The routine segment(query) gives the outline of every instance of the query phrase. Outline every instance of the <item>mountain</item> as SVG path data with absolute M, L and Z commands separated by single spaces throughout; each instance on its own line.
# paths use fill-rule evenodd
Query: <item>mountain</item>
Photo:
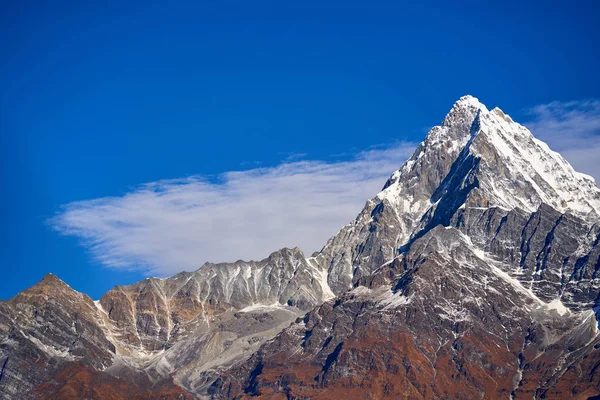
M 466 96 L 458 100 L 439 126 L 433 127 L 408 161 L 391 175 L 379 194 L 367 201 L 361 213 L 309 258 L 298 249 L 281 249 L 262 261 L 204 265 L 196 272 L 184 272 L 167 279 L 150 278 L 131 286 L 117 286 L 95 303 L 51 275 L 0 306 L 0 394 L 5 398 L 83 397 L 92 398 L 187 398 L 218 399 L 243 398 L 459 398 L 592 398 L 600 395 L 600 340 L 596 310 L 600 310 L 600 190 L 591 177 L 575 172 L 569 163 L 496 107 L 490 111 L 474 97 Z

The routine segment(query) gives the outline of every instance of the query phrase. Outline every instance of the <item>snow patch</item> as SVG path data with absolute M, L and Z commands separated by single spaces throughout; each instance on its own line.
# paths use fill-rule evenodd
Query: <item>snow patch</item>
M 58 357 L 66 359 L 72 361 L 76 358 L 71 354 L 69 348 L 61 348 L 54 346 L 48 345 L 42 342 L 37 338 L 29 335 L 21 331 L 24 336 L 33 343 L 41 350 L 49 356 L 52 357 Z
M 407 297 L 403 295 L 399 292 L 395 293 L 391 290 L 389 290 L 382 296 L 380 296 L 379 304 L 384 306 L 382 310 L 387 310 L 394 309 L 408 304 L 412 301 L 412 296 Z
M 323 295 L 323 301 L 326 301 L 330 299 L 335 297 L 335 295 L 332 291 L 328 283 L 328 272 L 326 269 L 320 268 L 316 261 L 313 257 L 307 259 L 308 264 L 314 268 L 315 272 L 315 276 L 319 283 L 321 287 Z
M 247 313 L 245 312 L 263 311 L 277 309 L 289 309 L 290 307 L 285 306 L 277 302 L 276 303 L 270 304 L 255 304 L 245 307 L 244 308 L 239 310 L 238 312 L 242 312 Z
M 562 316 L 570 312 L 568 308 L 564 306 L 564 305 L 558 298 L 551 301 L 551 302 L 546 305 L 549 310 L 554 310 L 561 316 Z

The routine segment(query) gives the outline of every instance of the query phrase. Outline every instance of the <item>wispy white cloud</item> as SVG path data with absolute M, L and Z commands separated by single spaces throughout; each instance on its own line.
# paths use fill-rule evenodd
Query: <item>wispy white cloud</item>
M 595 178 L 596 182 L 600 184 L 600 100 L 588 100 L 586 101 L 554 102 L 537 106 L 528 111 L 533 119 L 525 124 L 537 137 L 546 142 L 552 149 L 561 153 L 573 166 L 577 171 L 589 174 Z
M 50 223 L 62 233 L 79 237 L 98 260 L 109 267 L 140 270 L 149 274 L 168 275 L 184 270 L 196 270 L 206 261 L 234 261 L 238 259 L 261 259 L 278 248 L 298 246 L 307 253 L 319 250 L 326 240 L 357 215 L 366 200 L 377 193 L 391 173 L 405 161 L 416 147 L 415 143 L 402 143 L 383 149 L 375 149 L 357 154 L 348 161 L 331 162 L 319 161 L 287 161 L 275 167 L 223 173 L 215 184 L 198 175 L 182 179 L 153 182 L 138 187 L 122 197 L 108 197 L 68 204 Z

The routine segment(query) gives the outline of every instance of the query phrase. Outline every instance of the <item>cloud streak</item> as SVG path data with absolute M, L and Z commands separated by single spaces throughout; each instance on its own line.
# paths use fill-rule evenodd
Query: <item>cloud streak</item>
M 529 110 L 529 114 L 533 119 L 529 122 L 524 124 L 532 131 L 535 136 L 544 141 L 554 150 L 562 154 L 573 166 L 576 170 L 593 176 L 598 184 L 600 180 L 600 131 L 600 100 L 588 100 L 586 101 L 554 102 L 536 106 Z
M 414 151 L 416 143 L 401 143 L 386 149 L 376 149 L 354 155 L 349 161 L 334 162 L 289 160 L 275 167 L 226 172 L 214 183 L 198 175 L 176 180 L 164 180 L 141 185 L 122 197 L 108 197 L 67 204 L 57 216 L 50 220 L 51 225 L 61 233 L 79 237 L 97 259 L 106 266 L 121 269 L 138 270 L 155 275 L 169 275 L 185 270 L 195 270 L 207 261 L 220 262 L 241 259 L 261 259 L 281 247 L 299 247 L 308 254 L 317 250 L 344 225 L 355 217 L 366 201 L 379 191 L 386 180 Z

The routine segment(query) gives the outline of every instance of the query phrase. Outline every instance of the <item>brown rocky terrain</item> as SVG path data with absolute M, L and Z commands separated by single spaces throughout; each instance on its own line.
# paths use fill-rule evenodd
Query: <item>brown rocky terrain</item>
M 122 399 L 141 400 L 157 399 L 162 400 L 193 400 L 192 396 L 180 387 L 175 385 L 171 382 L 167 382 L 140 387 L 129 381 L 117 378 L 109 374 L 94 370 L 77 363 L 73 363 L 64 367 L 47 382 L 36 387 L 32 392 L 33 397 L 61 400 L 83 399 L 98 400 L 118 400 Z

